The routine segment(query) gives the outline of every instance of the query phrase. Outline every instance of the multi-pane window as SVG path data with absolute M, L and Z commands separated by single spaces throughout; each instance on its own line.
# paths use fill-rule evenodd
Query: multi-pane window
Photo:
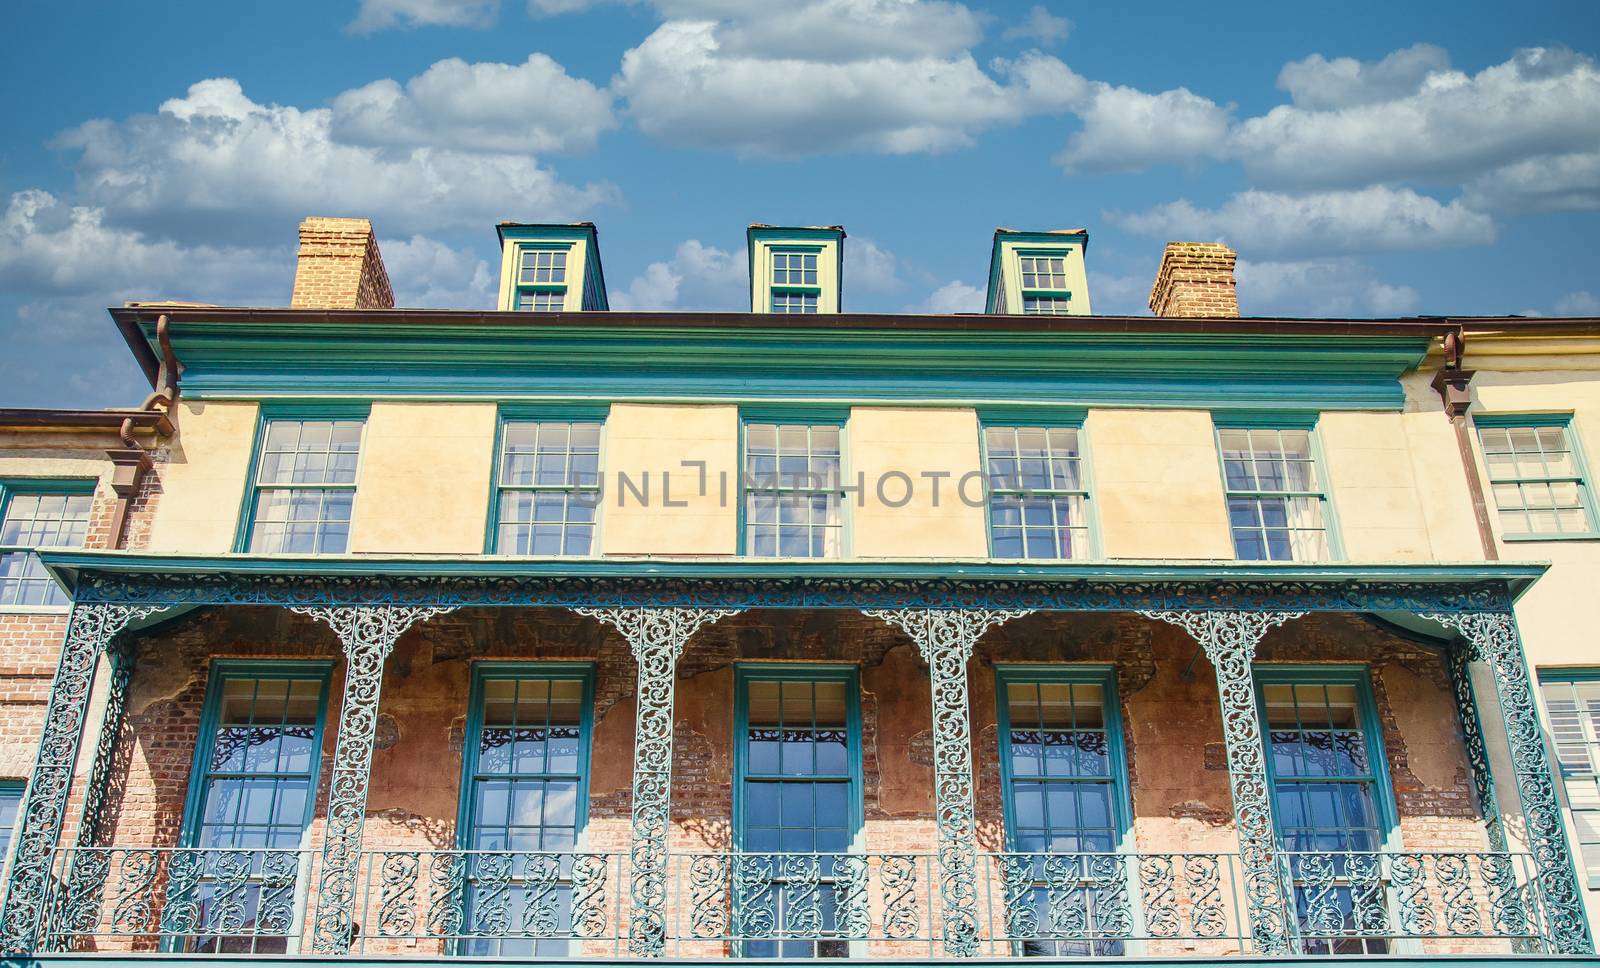
M 744 957 L 846 957 L 849 944 L 836 936 L 839 929 L 833 884 L 838 856 L 849 852 L 860 814 L 859 737 L 856 682 L 853 671 L 822 671 L 793 675 L 746 669 L 739 676 L 741 721 L 739 725 L 738 842 L 743 853 L 761 855 L 757 861 L 771 879 L 762 890 L 747 891 L 736 901 L 740 923 L 772 925 L 771 933 L 741 939 Z M 800 940 L 792 935 L 807 935 L 806 924 L 816 924 L 823 941 Z M 819 889 L 803 886 L 820 880 Z M 800 885 L 791 889 L 790 877 Z
M 564 308 L 566 291 L 568 251 L 564 249 L 549 249 L 521 247 L 518 252 L 517 290 L 515 304 L 518 311 L 559 312 Z
M 0 780 L 0 870 L 4 869 L 5 860 L 8 856 L 19 814 L 25 787 L 24 780 Z
M 81 547 L 85 540 L 93 497 L 91 485 L 72 492 L 36 488 L 32 485 L 13 487 L 0 486 L 0 598 L 0 606 L 64 605 L 68 600 L 32 549 L 51 546 Z
M 595 421 L 518 421 L 508 421 L 502 426 L 498 479 L 498 512 L 495 551 L 500 554 L 523 555 L 588 555 L 593 553 L 597 510 L 601 500 L 600 455 L 601 422 Z
M 1071 293 L 1067 291 L 1066 260 L 1064 256 L 1025 256 L 1020 256 L 1022 300 L 1023 313 L 1031 315 L 1065 315 L 1071 313 Z
M 1107 677 L 1098 673 L 1059 673 L 1004 669 L 997 675 L 1002 706 L 1001 752 L 1005 765 L 1009 849 L 1020 855 L 1067 855 L 1009 857 L 1005 863 L 1030 867 L 1037 881 L 1031 896 L 1036 923 L 1044 927 L 1067 920 L 1092 926 L 1102 893 L 1116 894 L 1124 888 L 1122 867 L 1109 854 L 1115 851 L 1123 828 L 1119 807 L 1121 778 L 1113 752 L 1117 741 Z M 1122 953 L 1116 942 L 1050 939 L 1048 927 L 1041 937 L 1023 942 L 1022 954 L 1059 956 Z M 1049 883 L 1067 871 L 1083 892 L 1052 901 Z
M 1508 536 L 1595 534 L 1596 529 L 1589 489 L 1566 418 L 1554 418 L 1513 425 L 1480 421 L 1478 431 L 1496 505 L 1504 533 Z
M 1366 723 L 1371 719 L 1365 694 L 1354 679 L 1272 681 L 1266 677 L 1261 687 L 1277 835 L 1295 884 L 1295 902 L 1303 949 L 1308 953 L 1383 953 L 1388 949 L 1385 939 L 1361 936 L 1364 919 L 1356 916 L 1355 906 L 1382 903 L 1366 896 L 1378 887 L 1377 859 L 1363 856 L 1382 850 L 1386 826 L 1379 812 L 1379 784 L 1385 782 Z M 1330 903 L 1341 913 L 1338 925 L 1329 921 Z M 1335 867 L 1333 882 L 1328 884 L 1324 864 Z
M 1600 677 L 1553 678 L 1547 673 L 1541 675 L 1540 688 L 1549 718 L 1558 767 L 1577 831 L 1581 857 L 1587 881 L 1591 886 L 1600 885 Z
M 843 511 L 841 429 L 837 424 L 803 424 L 745 423 L 744 449 L 745 553 L 756 556 L 809 557 L 838 557 L 841 553 Z
M 787 292 L 775 291 L 772 296 L 772 304 L 773 312 L 782 314 L 809 313 L 813 314 L 818 312 L 818 294 L 813 292 Z
M 1079 429 L 1074 427 L 1033 427 L 993 426 L 984 428 L 984 444 L 990 488 L 989 515 L 991 554 L 999 558 L 1067 559 L 1088 557 L 1091 553 L 1087 489 L 1083 471 Z
M 1301 561 L 1326 560 L 1330 555 L 1325 488 L 1317 463 L 1310 430 L 1294 428 L 1223 428 L 1217 429 L 1235 557 L 1242 560 Z
M 468 925 L 507 918 L 509 924 L 522 924 L 529 918 L 552 921 L 550 933 L 559 936 L 571 932 L 571 866 L 585 814 L 587 742 L 586 723 L 590 691 L 587 670 L 545 674 L 529 668 L 496 667 L 483 669 L 476 680 L 475 716 L 467 776 L 468 825 L 461 845 L 479 853 L 471 859 Z M 559 937 L 539 940 L 465 939 L 462 955 L 566 955 L 568 941 Z M 559 881 L 551 898 L 509 888 L 515 880 L 540 879 L 543 865 L 552 865 Z
M 773 286 L 809 286 L 814 287 L 818 285 L 818 254 L 814 252 L 796 252 L 774 251 L 772 255 L 773 261 Z
M 195 793 L 184 845 L 202 851 L 184 858 L 196 864 L 197 886 L 192 889 L 201 914 L 194 922 L 202 932 L 181 939 L 186 949 L 207 951 L 284 951 L 286 939 L 282 925 L 268 927 L 292 909 L 293 889 L 267 880 L 290 875 L 301 866 L 299 854 L 314 804 L 327 680 L 326 667 L 275 668 L 261 665 L 219 670 L 212 679 L 196 761 Z M 239 865 L 241 855 L 249 860 L 247 874 Z M 223 905 L 238 914 L 222 915 Z
M 255 482 L 250 531 L 246 551 L 265 553 L 344 553 L 347 549 L 364 421 L 357 419 L 269 419 L 264 429 Z

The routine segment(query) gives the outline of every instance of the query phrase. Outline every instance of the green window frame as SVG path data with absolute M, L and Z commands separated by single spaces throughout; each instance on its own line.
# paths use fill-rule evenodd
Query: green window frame
M 1352 919 L 1349 883 L 1341 881 L 1352 856 L 1376 855 L 1398 848 L 1399 820 L 1368 666 L 1258 665 L 1255 677 L 1276 837 L 1291 876 L 1299 945 L 1305 954 L 1392 954 L 1392 940 L 1379 936 L 1363 937 Z M 1319 934 L 1313 911 L 1327 907 L 1319 893 L 1332 889 L 1345 913 L 1345 923 L 1337 935 Z M 1334 865 L 1335 884 L 1330 888 L 1321 868 L 1326 862 Z
M 1600 668 L 1539 670 L 1538 677 L 1541 696 L 1549 722 L 1557 769 L 1577 837 L 1578 853 L 1589 889 L 1600 889 Z
M 1019 250 L 1017 253 L 1022 315 L 1072 315 L 1072 292 L 1067 288 L 1066 265 L 1071 250 L 1041 250 L 1037 251 Z
M 1213 415 L 1215 442 L 1218 451 L 1227 516 L 1236 559 L 1260 561 L 1325 561 L 1343 558 L 1326 469 L 1316 425 L 1317 415 L 1265 415 L 1245 414 Z
M 502 410 L 498 426 L 487 548 L 492 555 L 591 557 L 599 553 L 600 510 L 603 494 L 603 440 L 608 407 L 582 407 L 534 411 Z
M 235 551 L 267 554 L 338 554 L 347 553 L 370 404 L 354 405 L 321 405 L 264 408 L 260 414 L 241 523 Z
M 786 410 L 741 412 L 740 443 L 741 490 L 739 512 L 739 553 L 744 556 L 787 558 L 839 558 L 847 555 L 849 509 L 845 487 L 846 467 L 846 413 L 830 410 Z
M 824 898 L 821 905 L 823 934 L 837 930 L 836 909 L 830 902 L 835 857 L 858 852 L 864 819 L 862 747 L 859 673 L 857 667 L 798 664 L 739 663 L 735 671 L 735 736 L 732 818 L 734 851 L 771 857 L 800 854 L 814 856 Z M 742 938 L 736 949 L 739 957 L 848 957 L 850 944 L 847 939 L 804 940 L 777 938 Z M 773 864 L 774 885 L 763 891 L 751 890 L 734 902 L 746 906 L 740 920 L 784 926 L 787 895 L 776 882 L 784 876 L 780 865 Z M 835 701 L 841 707 L 836 715 L 825 714 Z M 749 909 L 760 904 L 766 917 Z
M 1569 414 L 1483 415 L 1473 418 L 1504 540 L 1563 540 L 1600 538 L 1600 519 L 1597 519 L 1587 466 Z
M 814 314 L 819 312 L 821 289 L 819 278 L 821 246 L 768 246 L 769 270 L 771 274 L 770 301 L 771 312 L 777 314 Z
M 0 874 L 4 873 L 8 868 L 15 831 L 26 788 L 26 781 L 21 779 L 0 779 Z
M 527 899 L 514 890 L 514 898 L 499 891 L 505 878 L 526 878 L 529 867 L 556 853 L 562 879 L 554 901 L 558 932 L 570 931 L 572 854 L 584 845 L 589 803 L 595 672 L 592 663 L 499 661 L 473 665 L 457 823 L 457 849 L 469 852 L 467 910 L 479 903 L 507 904 L 510 923 L 520 923 Z M 513 939 L 463 937 L 455 946 L 460 955 L 561 957 L 569 954 L 569 938 Z M 489 869 L 496 871 L 494 885 L 482 884 Z M 479 869 L 487 857 L 494 867 Z M 470 912 L 462 923 L 474 923 Z M 510 869 L 499 862 L 509 857 Z
M 1075 560 L 1098 558 L 1100 551 L 1092 493 L 1092 479 L 1083 414 L 1013 414 L 998 412 L 980 414 L 980 449 L 987 484 L 986 519 L 990 557 L 1008 559 Z
M 571 257 L 572 245 L 540 241 L 539 243 L 517 243 L 514 255 L 513 309 L 517 311 L 538 312 L 561 312 L 564 308 L 571 273 L 574 268 Z
M 69 597 L 44 568 L 35 551 L 43 546 L 82 547 L 86 540 L 97 481 L 76 479 L 0 479 L 0 611 L 35 607 L 56 608 L 69 604 Z

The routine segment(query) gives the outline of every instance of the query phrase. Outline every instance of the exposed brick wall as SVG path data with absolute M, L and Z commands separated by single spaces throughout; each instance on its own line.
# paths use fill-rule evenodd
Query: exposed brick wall
M 1155 315 L 1163 317 L 1238 317 L 1239 311 L 1235 287 L 1234 270 L 1237 253 L 1223 244 L 1195 242 L 1168 242 L 1149 299 L 1149 306 Z
M 309 217 L 299 227 L 299 250 L 290 308 L 360 309 L 393 308 L 393 293 L 370 222 L 364 219 Z

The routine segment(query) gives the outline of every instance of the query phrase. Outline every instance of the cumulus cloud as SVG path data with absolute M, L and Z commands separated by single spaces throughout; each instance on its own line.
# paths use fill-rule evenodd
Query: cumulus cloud
M 611 96 L 586 80 L 570 77 L 562 66 L 544 54 L 532 53 L 523 64 L 469 63 L 455 57 L 437 62 L 402 85 L 391 79 L 378 80 L 338 95 L 333 101 L 330 136 L 347 144 L 410 147 L 446 146 L 480 152 L 534 152 L 585 151 L 593 148 L 600 132 L 616 127 Z
M 923 302 L 907 307 L 907 311 L 934 314 L 978 313 L 984 310 L 987 295 L 984 290 L 957 280 L 952 280 L 937 288 Z
M 846 241 L 843 285 L 846 292 L 853 290 L 863 290 L 871 292 L 884 292 L 899 289 L 903 283 L 899 276 L 899 263 L 894 254 L 865 237 L 853 237 Z
M 1295 106 L 1309 110 L 1325 110 L 1386 101 L 1413 94 L 1431 74 L 1448 70 L 1450 61 L 1447 52 L 1437 46 L 1421 43 L 1393 52 L 1377 62 L 1364 62 L 1348 57 L 1328 59 L 1318 54 L 1285 65 L 1278 75 L 1278 87 L 1289 93 Z
M 1377 188 L 1298 195 L 1251 190 L 1235 195 L 1217 209 L 1202 209 L 1183 199 L 1138 213 L 1107 212 L 1106 217 L 1123 228 L 1144 235 L 1174 239 L 1222 239 L 1248 253 L 1287 255 L 1351 253 L 1379 250 L 1408 250 L 1485 244 L 1494 240 L 1496 228 L 1489 216 L 1467 209 L 1458 198 L 1446 204 L 1408 189 Z
M 424 26 L 486 27 L 494 22 L 498 14 L 499 0 L 360 0 L 357 16 L 348 28 L 355 33 L 368 33 L 391 28 L 412 28 Z
M 1600 298 L 1588 291 L 1577 291 L 1563 296 L 1554 303 L 1554 315 L 1563 316 L 1600 316 Z
M 1179 161 L 1191 163 L 1225 153 L 1231 110 L 1182 88 L 1151 94 L 1128 87 L 1091 83 L 1087 98 L 1075 109 L 1084 127 L 1072 136 L 1055 160 L 1070 172 L 1139 171 L 1160 163 Z
M 259 237 L 263 223 L 275 227 L 309 213 L 332 215 L 379 215 L 384 231 L 422 232 L 461 227 L 477 228 L 502 217 L 558 221 L 573 220 L 617 199 L 617 190 L 606 183 L 572 186 L 525 154 L 427 146 L 387 149 L 338 141 L 333 130 L 333 111 L 253 102 L 234 79 L 216 78 L 192 84 L 186 96 L 165 101 L 156 114 L 87 122 L 57 138 L 56 146 L 78 151 L 77 185 L 84 202 L 104 210 L 109 220 L 163 234 L 206 239 Z
M 1368 265 L 1352 258 L 1319 259 L 1298 261 L 1258 261 L 1240 258 L 1236 267 L 1238 297 L 1242 315 L 1294 315 L 1316 317 L 1391 317 L 1414 314 L 1421 299 L 1416 290 L 1383 282 Z
M 1007 28 L 1001 36 L 1005 39 L 1023 39 L 1032 40 L 1045 45 L 1053 45 L 1066 39 L 1073 25 L 1067 18 L 1054 15 L 1042 5 L 1033 5 L 1027 17 Z
M 747 311 L 749 307 L 748 268 L 744 254 L 731 252 L 692 239 L 679 244 L 671 259 L 652 263 L 623 290 L 611 292 L 610 302 L 613 309 L 627 311 Z
M 456 248 L 422 235 L 414 235 L 409 238 L 380 240 L 379 247 L 394 291 L 397 306 L 417 308 L 478 309 L 485 310 L 494 308 L 498 282 L 498 265 L 492 272 L 489 262 L 474 252 Z
M 1477 177 L 1467 183 L 1465 198 L 1474 207 L 1507 212 L 1579 211 L 1600 209 L 1600 151 L 1533 158 L 1511 164 Z

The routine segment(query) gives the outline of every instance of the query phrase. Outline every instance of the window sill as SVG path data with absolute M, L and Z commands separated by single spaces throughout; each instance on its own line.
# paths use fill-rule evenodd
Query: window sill
M 60 604 L 58 605 L 0 605 L 0 616 L 9 615 L 65 615 L 71 612 L 71 604 Z
M 1518 543 L 1560 541 L 1600 541 L 1600 532 L 1584 532 L 1580 533 L 1552 534 L 1507 534 L 1501 536 L 1501 540 L 1508 543 Z

